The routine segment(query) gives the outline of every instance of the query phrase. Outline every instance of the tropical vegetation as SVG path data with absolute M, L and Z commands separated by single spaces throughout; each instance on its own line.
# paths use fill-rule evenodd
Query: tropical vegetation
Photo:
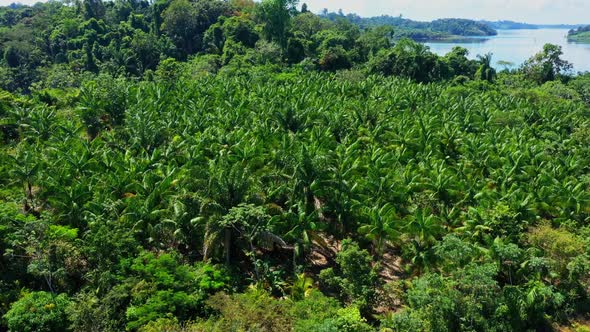
M 74 2 L 2 7 L 0 128 L 0 331 L 13 331 L 512 331 L 583 330 L 590 313 L 590 74 L 574 75 L 559 46 L 547 45 L 516 71 L 496 71 L 489 53 L 471 60 L 463 47 L 440 57 L 411 39 L 393 40 L 391 26 L 364 28 L 346 20 L 330 21 L 288 0 L 241 1 L 189 0 L 138 2 Z

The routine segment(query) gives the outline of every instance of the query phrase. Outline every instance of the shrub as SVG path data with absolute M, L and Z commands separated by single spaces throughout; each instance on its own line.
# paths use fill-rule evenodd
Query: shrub
M 180 263 L 176 254 L 164 254 L 157 256 L 152 253 L 144 253 L 132 262 L 131 269 L 132 276 L 126 281 L 132 285 L 131 296 L 131 305 L 127 309 L 127 329 L 134 330 L 151 321 L 166 317 L 176 317 L 181 321 L 185 321 L 198 315 L 204 315 L 204 300 L 212 293 L 225 289 L 229 279 L 221 270 L 207 264 L 195 267 Z
M 342 250 L 337 255 L 336 261 L 338 265 L 337 272 L 331 268 L 321 271 L 320 278 L 325 286 L 339 292 L 343 301 L 356 304 L 363 310 L 367 309 L 374 303 L 376 292 L 376 288 L 378 281 L 377 269 L 372 266 L 372 259 L 370 254 L 365 250 L 361 250 L 357 244 L 351 240 L 344 240 L 342 243 Z
M 56 295 L 46 292 L 33 292 L 26 295 L 12 305 L 11 309 L 4 316 L 10 331 L 27 332 L 43 332 L 66 331 L 68 327 L 68 321 L 65 309 L 70 303 L 69 297 L 65 294 Z
M 576 235 L 566 230 L 552 228 L 549 224 L 544 224 L 532 230 L 528 237 L 529 242 L 535 247 L 540 248 L 544 251 L 545 256 L 551 260 L 555 268 L 561 273 L 565 273 L 567 264 L 574 258 L 585 253 L 586 249 L 583 241 Z
M 220 293 L 211 297 L 207 302 L 211 307 L 219 312 L 221 316 L 219 324 L 221 331 L 258 331 L 262 332 L 281 331 L 288 331 L 292 329 L 293 320 L 289 312 L 289 302 L 276 300 L 264 291 L 251 290 L 246 293 L 242 294 L 229 295 L 224 293 Z

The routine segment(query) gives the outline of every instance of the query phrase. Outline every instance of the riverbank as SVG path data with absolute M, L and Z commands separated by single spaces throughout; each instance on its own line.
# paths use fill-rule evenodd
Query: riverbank
M 581 32 L 583 33 L 579 33 L 573 34 L 568 36 L 568 41 L 570 42 L 579 43 L 583 43 L 590 44 L 590 32 Z

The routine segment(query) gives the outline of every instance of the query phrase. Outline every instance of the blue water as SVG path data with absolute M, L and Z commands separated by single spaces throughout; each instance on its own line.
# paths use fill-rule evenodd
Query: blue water
M 496 68 L 502 69 L 506 66 L 498 65 L 497 61 L 507 61 L 513 63 L 512 69 L 519 66 L 536 53 L 542 50 L 544 44 L 548 43 L 560 45 L 564 53 L 563 58 L 574 65 L 574 71 L 590 71 L 590 44 L 571 43 L 567 41 L 567 34 L 568 30 L 562 29 L 542 29 L 532 30 L 526 29 L 524 30 L 498 30 L 498 35 L 484 38 L 480 37 L 468 38 L 464 41 L 458 42 L 430 42 L 426 43 L 435 54 L 443 55 L 451 51 L 454 46 L 460 46 L 469 50 L 469 58 L 475 58 L 479 54 L 493 53 L 493 62 Z

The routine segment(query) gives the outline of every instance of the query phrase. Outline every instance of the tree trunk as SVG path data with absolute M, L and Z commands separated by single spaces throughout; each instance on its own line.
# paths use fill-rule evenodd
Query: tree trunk
M 231 242 L 231 228 L 227 227 L 224 231 L 224 245 L 225 253 L 226 265 L 230 265 Z
M 256 281 L 257 283 L 260 279 L 259 276 L 259 272 L 256 257 L 256 253 L 252 240 L 249 240 L 250 249 L 251 253 L 251 257 L 253 261 L 255 275 Z
M 32 186 L 31 182 L 27 182 L 27 198 L 31 200 L 32 200 L 33 196 L 32 191 Z

